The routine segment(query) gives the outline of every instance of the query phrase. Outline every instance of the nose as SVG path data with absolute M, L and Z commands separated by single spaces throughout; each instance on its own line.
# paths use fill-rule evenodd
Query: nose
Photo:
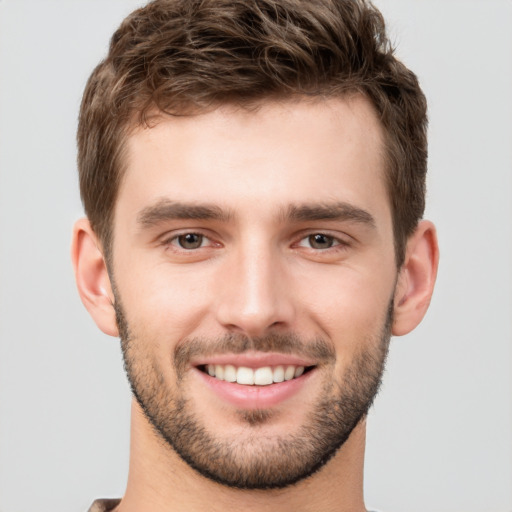
M 245 334 L 250 337 L 256 337 L 264 335 L 270 330 L 291 328 L 294 320 L 295 310 L 292 300 L 291 285 L 283 257 L 279 252 L 263 245 L 255 248 L 254 244 L 237 250 L 226 262 L 226 270 L 222 276 L 222 281 L 219 285 L 220 292 L 218 296 L 217 317 L 218 321 L 227 331 Z

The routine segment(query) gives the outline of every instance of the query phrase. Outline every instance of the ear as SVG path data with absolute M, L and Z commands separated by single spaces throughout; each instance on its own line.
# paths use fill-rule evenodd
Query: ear
M 406 334 L 414 329 L 422 320 L 429 306 L 436 278 L 439 258 L 439 251 L 435 227 L 430 221 L 421 221 L 413 234 L 407 242 L 405 260 L 400 270 L 394 300 L 394 317 L 392 329 L 392 334 L 398 336 Z
M 105 333 L 112 336 L 118 336 L 115 312 L 113 305 L 114 297 L 104 257 L 100 248 L 101 246 L 88 220 L 84 217 L 75 223 L 73 231 L 71 255 L 78 291 L 83 303 L 97 325 Z

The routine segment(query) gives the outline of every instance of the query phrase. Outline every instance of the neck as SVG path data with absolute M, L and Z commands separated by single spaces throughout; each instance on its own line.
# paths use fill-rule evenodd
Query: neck
M 196 512 L 207 510 L 214 512 L 239 509 L 249 512 L 258 512 L 276 510 L 283 512 L 361 512 L 365 511 L 363 499 L 363 467 L 365 440 L 365 421 L 359 424 L 342 447 L 330 461 L 312 476 L 284 489 L 274 490 L 243 490 L 230 488 L 207 479 L 188 466 L 154 431 L 135 401 L 132 407 L 132 418 L 130 468 L 126 492 L 116 512 Z

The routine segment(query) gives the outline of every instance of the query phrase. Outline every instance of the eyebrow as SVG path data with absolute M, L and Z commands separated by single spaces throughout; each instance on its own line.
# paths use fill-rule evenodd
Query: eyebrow
M 137 223 L 144 227 L 150 227 L 166 221 L 175 220 L 214 220 L 225 222 L 230 220 L 235 216 L 230 212 L 225 210 L 216 205 L 208 204 L 199 204 L 178 202 L 167 199 L 161 199 L 156 203 L 142 209 L 137 216 Z M 373 216 L 367 211 L 346 202 L 334 202 L 334 203 L 290 205 L 282 211 L 280 216 L 283 220 L 293 222 L 322 221 L 320 220 L 350 221 L 360 223 L 375 228 L 376 224 Z
M 137 222 L 144 227 L 150 227 L 159 223 L 171 220 L 217 220 L 226 222 L 233 216 L 229 213 L 215 205 L 205 204 L 194 204 L 178 202 L 165 199 L 161 199 L 156 204 L 143 208 L 137 216 Z
M 346 221 L 351 221 L 369 226 L 375 229 L 376 225 L 374 217 L 367 211 L 363 209 L 346 202 L 335 202 L 333 203 L 296 205 L 292 205 L 288 207 L 283 216 L 286 219 L 297 222 L 325 220 Z

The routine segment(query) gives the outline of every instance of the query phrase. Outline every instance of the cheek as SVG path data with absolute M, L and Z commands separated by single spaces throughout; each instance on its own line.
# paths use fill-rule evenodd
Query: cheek
M 308 312 L 314 323 L 321 327 L 321 334 L 326 336 L 334 343 L 337 354 L 338 364 L 346 365 L 353 355 L 380 342 L 387 320 L 390 301 L 393 295 L 394 285 L 394 274 L 390 272 L 382 275 L 367 273 L 353 270 L 343 269 L 337 273 L 333 273 L 323 282 L 324 286 L 307 286 L 308 293 L 304 297 L 305 312 Z M 317 285 L 323 281 L 317 280 Z
M 131 329 L 135 332 L 143 332 L 147 335 L 167 345 L 192 334 L 197 327 L 207 316 L 210 309 L 211 299 L 208 294 L 212 288 L 210 281 L 206 276 L 192 275 L 188 269 L 176 272 L 163 265 L 157 265 L 152 268 L 147 268 L 140 277 L 134 270 L 115 279 L 124 284 L 118 289 Z M 129 268 L 136 269 L 135 265 Z

